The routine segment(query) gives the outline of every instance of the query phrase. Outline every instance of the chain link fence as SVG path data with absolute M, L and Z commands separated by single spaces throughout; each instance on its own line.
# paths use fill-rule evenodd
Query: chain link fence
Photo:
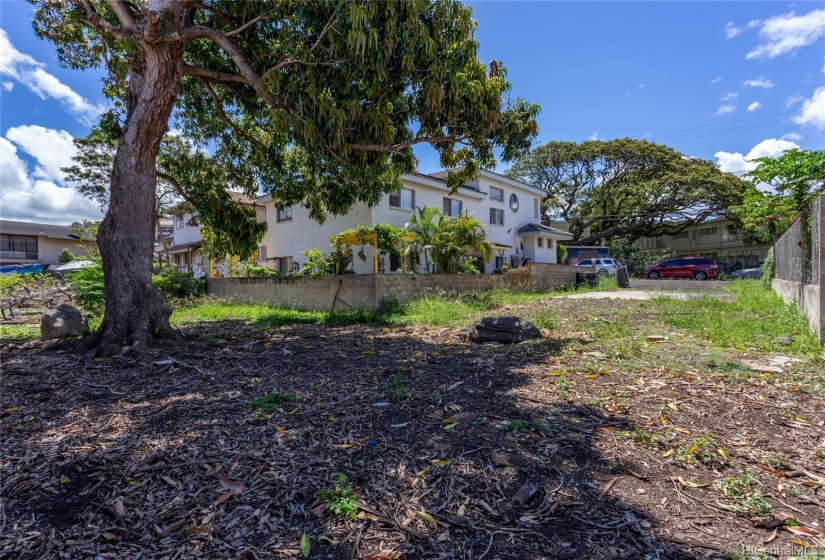
M 817 199 L 800 213 L 783 236 L 776 242 L 773 249 L 774 269 L 774 277 L 784 280 L 809 284 L 819 277 L 819 246 L 819 216 L 821 197 Z

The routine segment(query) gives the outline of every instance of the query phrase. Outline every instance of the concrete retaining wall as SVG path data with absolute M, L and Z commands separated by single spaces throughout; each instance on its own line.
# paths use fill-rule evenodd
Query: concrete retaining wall
M 417 297 L 427 294 L 448 292 L 461 293 L 499 289 L 517 292 L 546 292 L 575 284 L 576 267 L 535 263 L 528 268 L 513 270 L 503 274 L 485 275 L 404 275 L 400 274 L 324 276 L 318 277 L 286 276 L 238 278 L 207 278 L 207 293 L 216 297 L 268 304 L 275 306 L 305 310 L 347 310 L 352 309 L 375 310 L 384 299 L 394 299 L 404 304 Z
M 820 343 L 825 342 L 825 309 L 825 299 L 822 294 L 820 285 L 814 284 L 807 284 L 774 278 L 771 282 L 772 289 L 783 298 L 788 305 L 796 305 L 801 312 L 806 315 L 811 331 L 818 336 Z

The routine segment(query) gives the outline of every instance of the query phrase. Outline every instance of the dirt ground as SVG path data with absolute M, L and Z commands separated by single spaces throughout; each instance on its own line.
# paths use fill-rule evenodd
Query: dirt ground
M 825 430 L 825 405 L 819 373 L 798 362 L 752 370 L 740 364 L 743 357 L 767 364 L 770 357 L 723 349 L 661 328 L 641 302 L 558 300 L 539 304 L 563 320 L 542 339 L 516 345 L 472 344 L 455 328 L 292 325 L 266 329 L 239 321 L 183 329 L 190 342 L 145 359 L 118 358 L 93 360 L 39 346 L 2 348 L 2 423 L 0 556 L 7 558 L 297 558 L 306 534 L 310 558 L 358 559 L 636 559 L 757 558 L 756 549 L 780 558 L 825 552 Z M 609 339 L 612 312 L 637 325 L 636 334 L 621 343 Z M 274 392 L 273 406 L 260 412 L 249 404 Z M 350 504 L 355 518 L 335 514 L 336 507 Z M 647 341 L 647 333 L 666 334 L 667 341 Z M 495 314 L 518 315 L 523 309 L 513 306 Z

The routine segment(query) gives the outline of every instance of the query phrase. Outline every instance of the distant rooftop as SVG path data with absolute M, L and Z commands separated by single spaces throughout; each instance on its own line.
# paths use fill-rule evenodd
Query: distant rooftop
M 9 220 L 0 220 L 0 233 L 10 235 L 44 236 L 49 238 L 58 239 L 68 239 L 73 233 L 71 226 L 62 226 L 56 225 L 13 221 Z

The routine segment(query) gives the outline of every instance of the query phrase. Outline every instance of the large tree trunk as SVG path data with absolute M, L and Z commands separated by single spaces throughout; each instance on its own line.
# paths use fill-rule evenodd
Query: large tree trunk
M 136 53 L 131 63 L 127 100 L 127 118 L 114 160 L 109 207 L 98 233 L 98 241 L 103 262 L 106 302 L 104 319 L 99 329 L 85 343 L 86 348 L 97 348 L 99 354 L 110 355 L 129 347 L 139 350 L 160 340 L 179 338 L 168 322 L 172 308 L 152 283 L 151 276 L 154 236 L 156 179 L 156 159 L 161 141 L 166 132 L 183 71 L 182 45 L 178 41 L 160 41 L 144 44 L 142 52 Z

